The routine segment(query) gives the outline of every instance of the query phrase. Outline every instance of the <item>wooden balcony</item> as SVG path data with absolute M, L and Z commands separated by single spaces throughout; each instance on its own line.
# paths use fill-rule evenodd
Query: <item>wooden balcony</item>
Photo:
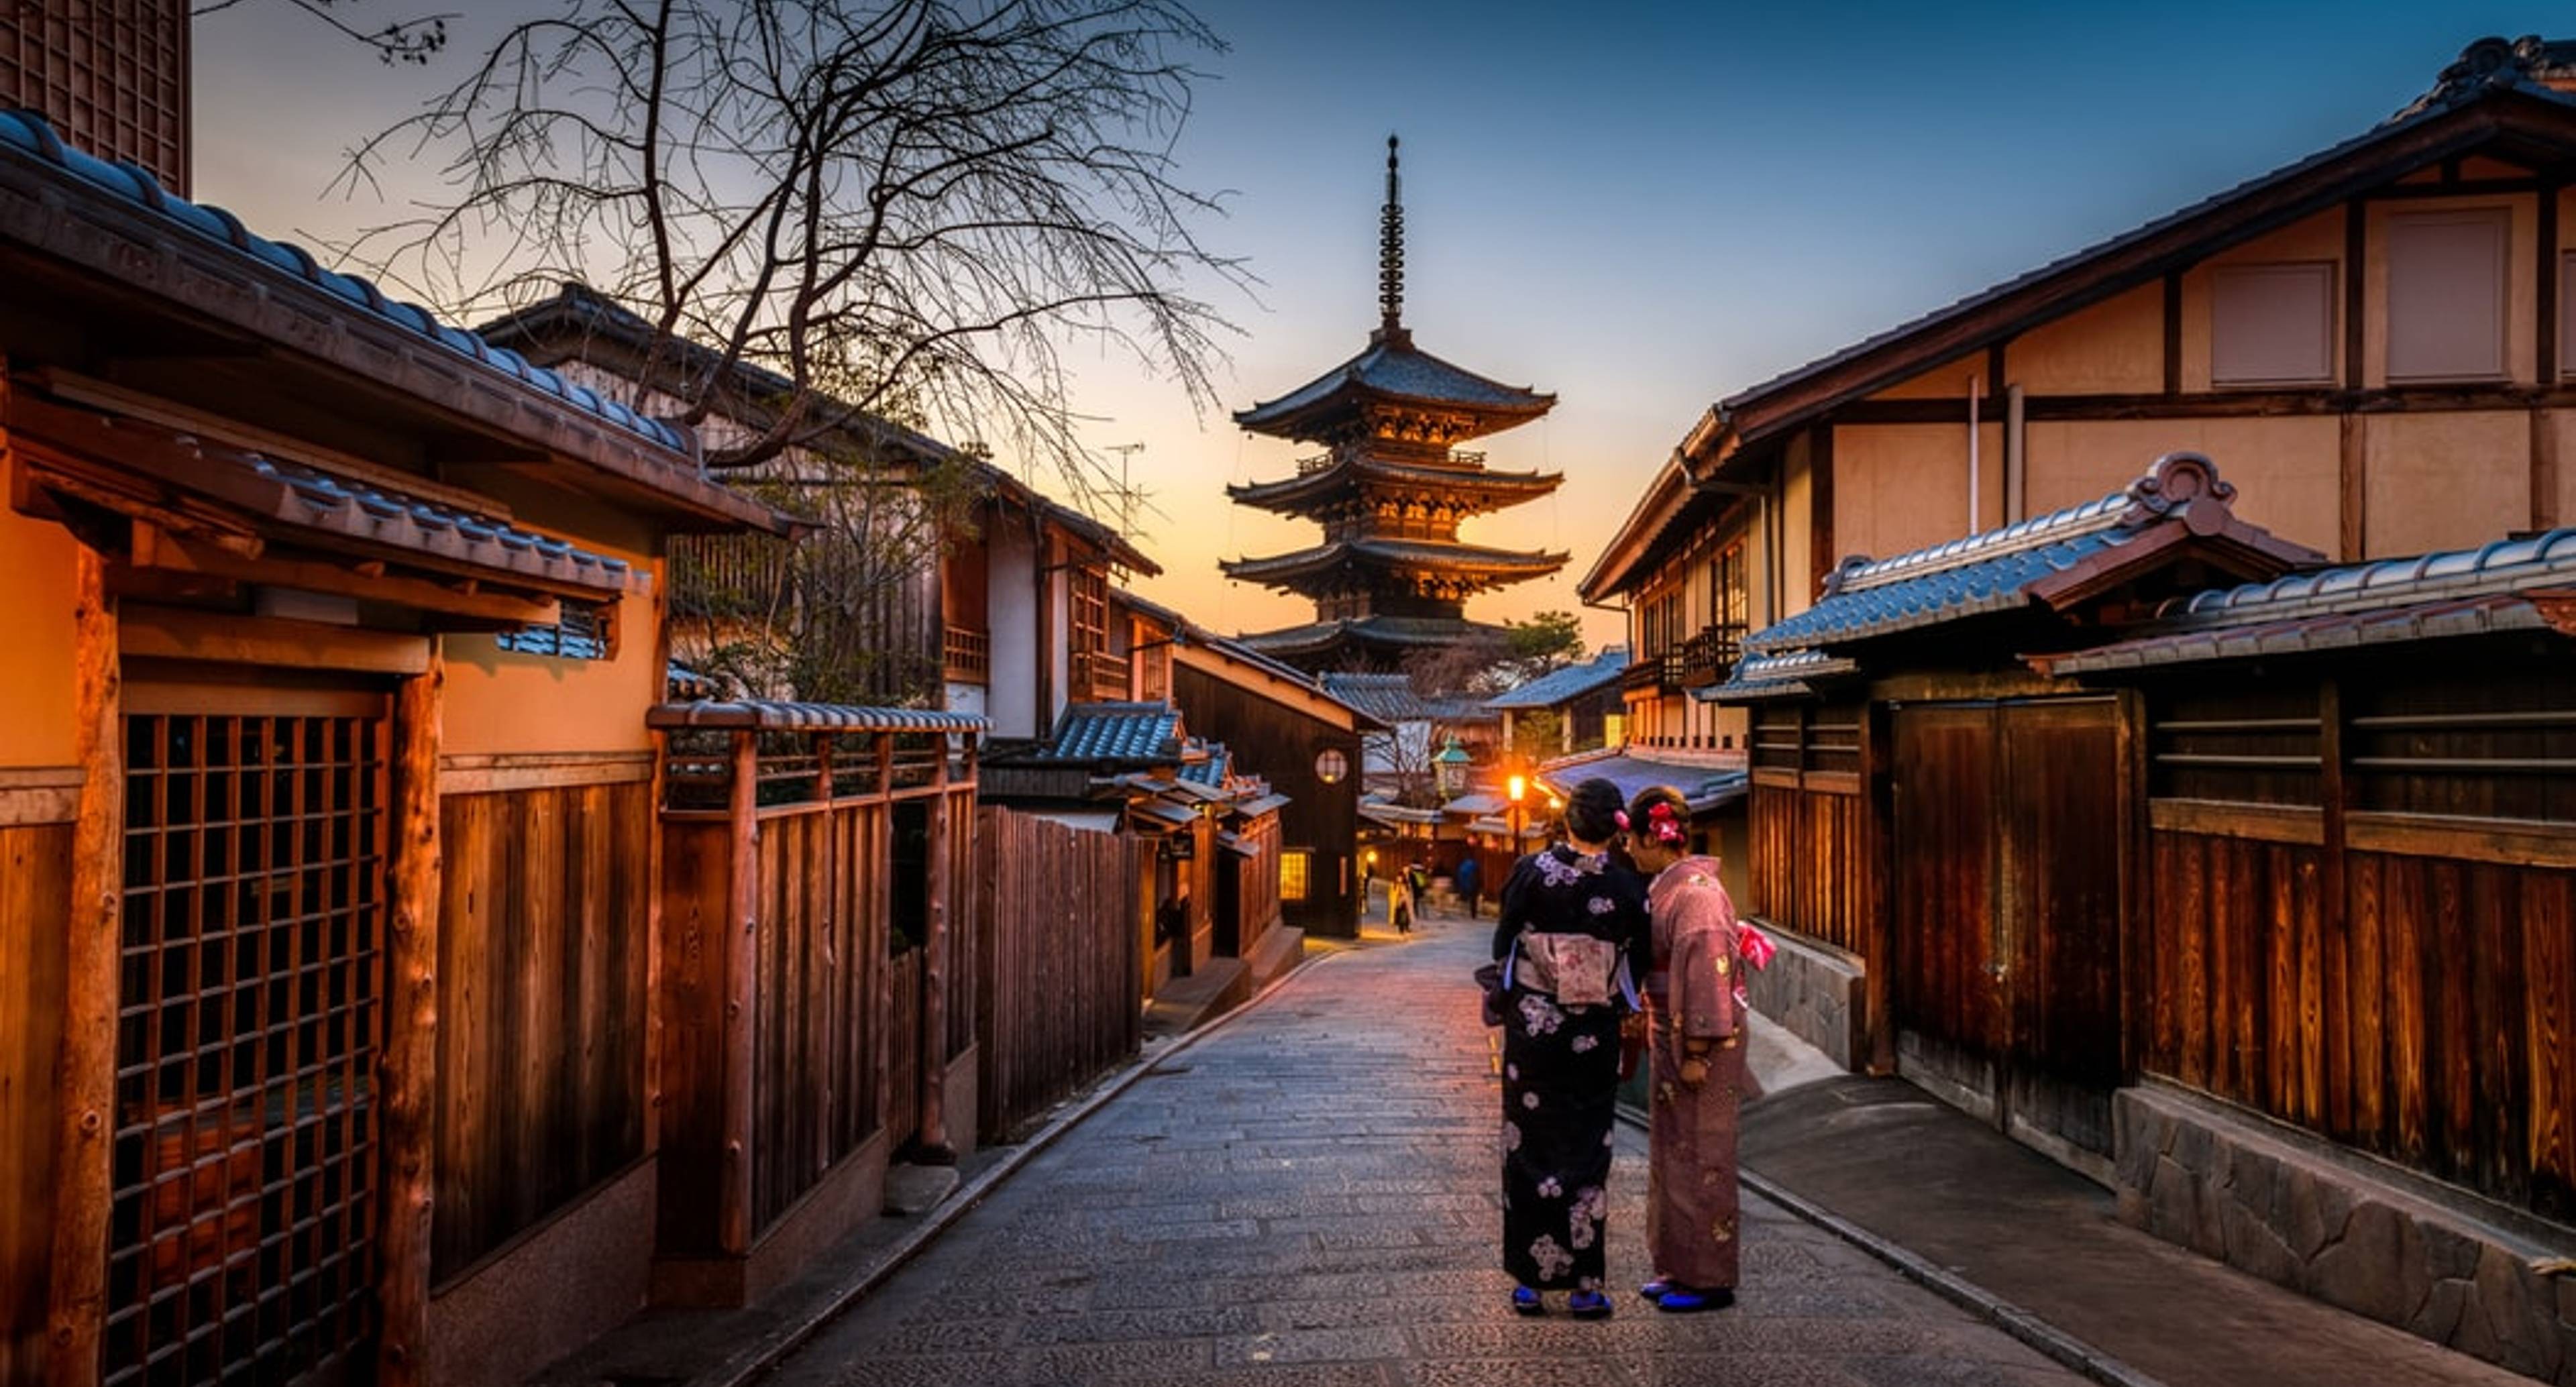
M 1735 626 L 1716 627 L 1712 626 L 1685 640 L 1674 654 L 1678 664 L 1677 677 L 1673 682 L 1682 688 L 1702 687 L 1721 681 L 1741 657 L 1743 629 Z
M 1082 701 L 1120 701 L 1130 697 L 1130 666 L 1125 658 L 1107 651 L 1075 652 L 1073 659 L 1072 685 L 1075 696 Z
M 944 678 L 948 681 L 981 685 L 990 682 L 990 635 L 986 632 L 950 625 L 944 628 L 943 647 Z

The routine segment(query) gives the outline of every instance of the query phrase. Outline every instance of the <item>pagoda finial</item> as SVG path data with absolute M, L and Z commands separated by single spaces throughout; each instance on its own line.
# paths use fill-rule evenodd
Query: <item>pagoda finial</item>
M 1382 315 L 1381 338 L 1392 338 L 1400 334 L 1403 296 L 1403 214 L 1401 202 L 1397 135 L 1389 134 L 1385 199 L 1381 214 L 1380 291 Z

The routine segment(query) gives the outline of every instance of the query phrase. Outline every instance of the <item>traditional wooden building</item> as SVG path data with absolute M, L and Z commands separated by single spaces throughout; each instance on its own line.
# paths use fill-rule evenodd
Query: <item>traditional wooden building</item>
M 703 478 L 691 439 L 175 196 L 138 170 L 86 156 L 29 115 L 0 115 L 0 579 L 15 643 L 0 679 L 0 1093 L 0 1379 L 13 1383 L 284 1381 L 342 1372 L 387 1381 L 485 1382 L 560 1353 L 644 1303 L 656 1245 L 655 1156 L 675 1120 L 654 1101 L 660 849 L 651 707 L 663 693 L 665 549 L 674 534 L 787 528 L 770 509 Z
M 2425 551 L 2558 523 L 2576 507 L 2576 467 L 2562 462 L 2576 418 L 2570 255 L 2576 255 L 2576 204 L 2562 173 L 2576 141 L 2576 46 L 2490 39 L 2471 45 L 2420 100 L 2353 138 L 1719 401 L 1689 431 L 1580 584 L 1585 600 L 1626 605 L 1635 657 L 1627 676 L 1628 739 L 1637 746 L 1741 749 L 1750 730 L 1740 711 L 1691 697 L 1722 680 L 1746 632 L 1804 611 L 1843 556 L 1919 550 L 2082 503 L 2135 474 L 2140 459 L 2187 447 L 2226 460 L 2250 519 L 2289 540 L 2343 560 Z
M 1035 741 L 1047 735 L 1070 704 L 1130 698 L 1125 625 L 1111 613 L 1110 592 L 1125 575 L 1158 575 L 1160 567 L 1113 528 L 1050 498 L 991 463 L 901 425 L 825 402 L 816 409 L 850 416 L 774 462 L 737 473 L 738 483 L 794 489 L 793 480 L 853 470 L 871 472 L 891 485 L 823 489 L 822 503 L 838 508 L 836 529 L 865 538 L 830 576 L 835 602 L 858 606 L 868 633 L 857 689 L 874 701 L 929 703 L 989 719 L 997 741 Z M 759 366 L 658 335 L 648 321 L 585 286 L 567 285 L 557 296 L 480 328 L 485 339 L 610 393 L 676 404 L 708 372 L 724 382 L 713 394 L 718 421 L 728 433 L 766 427 L 795 395 L 786 379 Z M 798 586 L 788 582 L 786 546 L 758 535 L 684 539 L 674 553 L 682 610 L 674 626 L 675 650 L 695 668 L 773 668 L 789 661 L 708 659 L 731 645 L 793 642 Z M 767 683 L 737 692 L 786 699 L 808 691 Z
M 1557 669 L 1483 702 L 1484 710 L 1501 715 L 1500 745 L 1515 752 L 1523 750 L 1520 734 L 1542 716 L 1555 724 L 1554 744 L 1534 749 L 1549 759 L 1624 744 L 1626 730 L 1622 678 L 1631 661 L 1625 646 L 1614 646 L 1600 651 L 1592 659 Z
M 1568 556 L 1476 546 L 1458 538 L 1465 519 L 1550 494 L 1563 480 L 1556 474 L 1494 472 L 1455 445 L 1536 419 L 1551 409 L 1555 397 L 1491 381 L 1420 350 L 1402 321 L 1402 220 L 1395 140 L 1390 137 L 1381 258 L 1381 321 L 1363 352 L 1286 395 L 1235 414 L 1236 423 L 1252 432 L 1323 446 L 1327 451 L 1301 460 L 1293 477 L 1227 489 L 1237 503 L 1316 521 L 1324 530 L 1322 543 L 1293 553 L 1227 561 L 1226 576 L 1304 595 L 1316 604 L 1314 623 L 1243 637 L 1252 648 L 1310 670 L 1389 668 L 1408 654 L 1453 643 L 1474 628 L 1462 608 L 1475 593 L 1553 573 Z
M 2576 991 L 2576 806 L 2565 794 L 2576 719 L 2576 531 L 2333 568 L 2233 517 L 2235 495 L 2193 458 L 2173 457 L 2120 497 L 1882 563 L 1846 567 L 1817 607 L 1762 633 L 1721 697 L 1754 710 L 1751 913 L 1782 927 L 1783 955 L 1756 983 L 1757 1003 L 1867 1066 L 1889 1066 L 2116 1188 L 2133 1222 L 2257 1274 L 2536 1376 L 2561 1380 L 2576 1360 L 2538 1263 L 2576 1247 L 2564 1016 Z M 2439 1257 L 2340 1254 L 2313 1211 L 2331 1202 L 2379 1248 L 2442 1247 Z
M 151 175 L 161 187 L 185 197 L 191 182 L 190 56 L 192 0 L 54 0 L 53 4 L 15 5 L 0 23 L 0 109 L 41 111 L 66 143 L 111 162 L 131 162 Z

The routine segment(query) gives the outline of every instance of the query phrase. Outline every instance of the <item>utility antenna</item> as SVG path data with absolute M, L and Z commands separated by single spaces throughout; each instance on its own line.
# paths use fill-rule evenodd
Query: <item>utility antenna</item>
M 1119 482 L 1116 492 L 1119 510 L 1119 525 L 1121 536 L 1132 540 L 1135 534 L 1133 521 L 1140 494 L 1132 484 L 1130 475 L 1132 456 L 1145 450 L 1145 445 L 1142 441 L 1120 445 L 1108 445 L 1105 450 L 1119 456 Z

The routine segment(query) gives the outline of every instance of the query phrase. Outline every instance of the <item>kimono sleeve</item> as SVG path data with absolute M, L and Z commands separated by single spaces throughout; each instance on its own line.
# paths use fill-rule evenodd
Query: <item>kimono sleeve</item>
M 1732 911 L 1721 892 L 1692 888 L 1672 904 L 1676 916 L 1669 986 L 1678 1026 L 1685 1040 L 1718 1040 L 1735 1034 L 1741 1024 L 1734 992 L 1736 966 Z

